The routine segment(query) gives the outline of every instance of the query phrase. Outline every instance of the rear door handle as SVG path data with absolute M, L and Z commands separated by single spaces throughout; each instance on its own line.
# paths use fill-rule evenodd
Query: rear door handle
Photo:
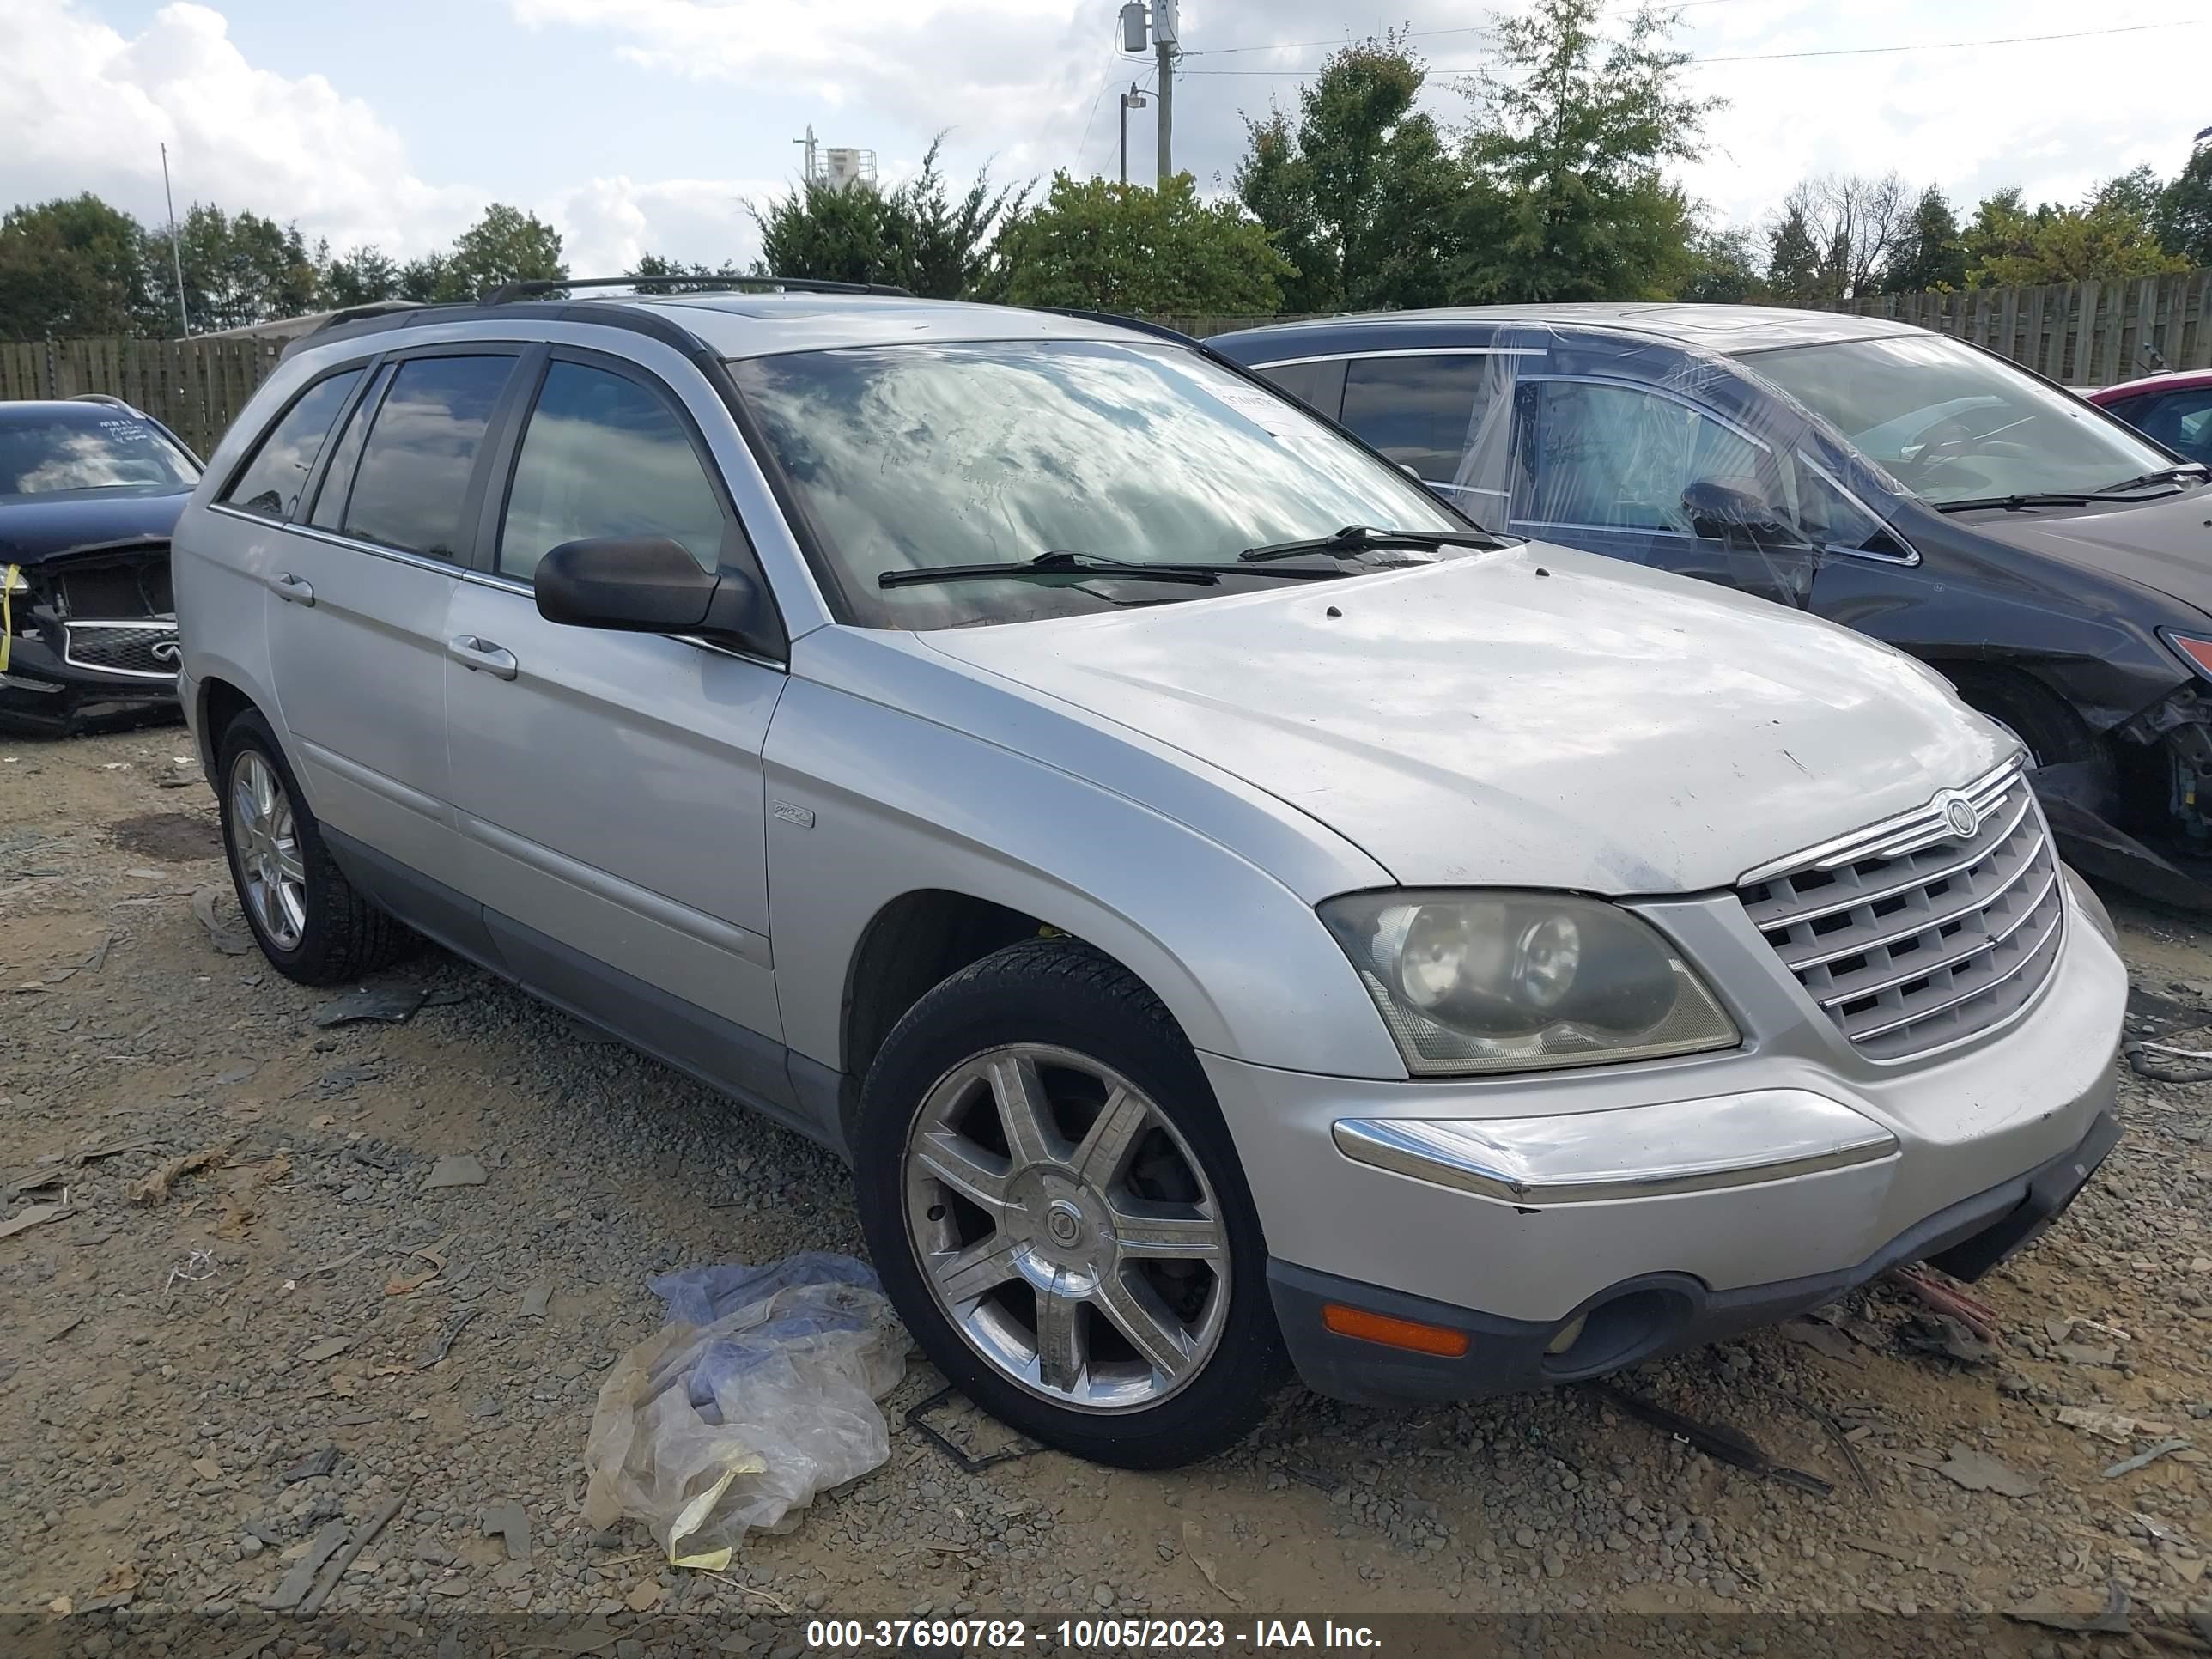
M 514 654 L 495 643 L 474 635 L 461 635 L 449 641 L 448 653 L 471 672 L 485 672 L 500 679 L 512 681 L 519 676 L 519 662 Z
M 309 582 L 289 572 L 280 572 L 270 579 L 269 585 L 281 599 L 312 607 L 315 602 L 314 590 Z

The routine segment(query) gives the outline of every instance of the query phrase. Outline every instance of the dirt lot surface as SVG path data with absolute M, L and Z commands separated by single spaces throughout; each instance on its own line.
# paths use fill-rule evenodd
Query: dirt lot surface
M 737 1632 L 774 1614 L 1196 1613 L 1230 1618 L 1282 1610 L 1971 1612 L 2102 1607 L 2117 1583 L 2139 1620 L 2177 1626 L 2208 1610 L 2212 1437 L 2212 1085 L 2121 1079 L 2127 1137 L 2098 1183 L 2039 1247 L 1974 1288 L 2002 1328 L 1987 1345 L 1885 1284 L 1832 1313 L 1619 1378 L 1637 1395 L 1740 1432 L 1832 1493 L 1731 1468 L 1580 1389 L 1464 1407 L 1377 1413 L 1288 1390 L 1266 1425 L 1232 1455 L 1175 1475 L 1110 1473 L 1047 1453 L 968 1474 L 903 1420 L 939 1382 L 918 1363 L 890 1401 L 890 1462 L 808 1511 L 788 1534 L 752 1538 L 726 1574 L 671 1571 L 635 1523 L 597 1534 L 580 1512 L 582 1446 L 601 1376 L 661 1321 L 644 1279 L 673 1267 L 861 1248 L 843 1170 L 828 1155 L 434 951 L 380 980 L 435 994 L 409 1024 L 317 1026 L 331 994 L 297 988 L 215 937 L 234 921 L 211 803 L 179 730 L 0 750 L 0 1229 L 64 1195 L 67 1210 L 0 1237 L 0 1611 L 252 1609 L 328 1523 L 400 1507 L 338 1583 L 326 1610 L 421 1618 L 450 1611 L 701 1617 Z M 2120 905 L 2142 1030 L 2212 1049 L 2211 934 Z M 514 1503 L 531 1522 L 526 1559 L 483 1530 L 483 1511 Z M 425 1187 L 446 1154 L 479 1160 L 483 1185 Z M 133 1201 L 149 1176 L 198 1152 L 216 1159 Z M 988 1447 L 1004 1437 L 954 1401 L 952 1431 Z M 219 893 L 212 932 L 193 902 Z

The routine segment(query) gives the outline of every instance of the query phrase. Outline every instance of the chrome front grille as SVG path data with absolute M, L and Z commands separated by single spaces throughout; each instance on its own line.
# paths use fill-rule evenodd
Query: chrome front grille
M 2059 866 L 2039 809 L 2015 759 L 1960 791 L 1946 791 L 1923 807 L 1750 872 L 1737 890 L 1753 922 L 1817 1003 L 1861 1052 L 1883 1061 L 1908 1058 L 2001 1024 L 2023 1007 L 2050 972 L 2060 949 L 2064 902 Z M 1976 825 L 1969 836 L 1958 834 L 1959 801 L 1970 803 Z
M 173 621 L 154 619 L 130 622 L 88 621 L 71 618 L 64 623 L 64 662 L 76 667 L 149 679 L 172 679 L 178 674 L 179 658 L 177 627 Z

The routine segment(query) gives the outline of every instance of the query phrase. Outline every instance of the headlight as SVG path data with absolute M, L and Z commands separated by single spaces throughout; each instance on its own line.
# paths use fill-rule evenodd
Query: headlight
M 1433 1075 L 1531 1070 L 1686 1054 L 1735 1046 L 1739 1034 L 1711 992 L 1654 929 L 1629 912 L 1601 902 L 1561 895 L 1446 890 L 1356 893 L 1322 902 L 1319 914 L 1349 955 L 1413 1074 Z

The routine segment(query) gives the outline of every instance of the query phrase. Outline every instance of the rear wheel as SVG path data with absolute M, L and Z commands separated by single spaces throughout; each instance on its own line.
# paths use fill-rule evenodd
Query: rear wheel
M 863 1224 L 887 1291 L 931 1359 L 975 1401 L 1036 1439 L 1085 1457 L 1133 1468 L 1175 1467 L 1226 1448 L 1258 1420 L 1283 1365 L 1265 1278 L 1266 1251 L 1243 1174 L 1198 1061 L 1157 998 L 1119 965 L 1073 940 L 1036 940 L 1005 949 L 935 988 L 892 1030 L 866 1079 L 855 1151 Z
M 231 720 L 219 741 L 218 799 L 225 848 L 241 908 L 264 956 L 279 972 L 301 983 L 320 987 L 350 981 L 410 952 L 420 940 L 354 889 L 333 861 L 270 727 L 258 713 L 248 711 Z

